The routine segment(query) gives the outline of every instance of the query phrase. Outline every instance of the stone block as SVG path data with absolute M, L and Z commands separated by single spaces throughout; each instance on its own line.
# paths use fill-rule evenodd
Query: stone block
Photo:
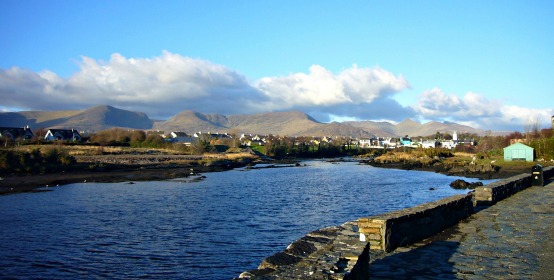
M 360 233 L 369 234 L 380 234 L 381 232 L 381 228 L 360 228 L 359 231 Z

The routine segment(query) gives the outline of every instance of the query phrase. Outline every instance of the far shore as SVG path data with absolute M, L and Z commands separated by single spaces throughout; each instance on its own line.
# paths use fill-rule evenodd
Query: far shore
M 185 178 L 194 174 L 223 171 L 246 166 L 253 163 L 267 163 L 266 159 L 256 158 L 255 160 L 245 161 L 228 160 L 223 164 L 203 165 L 196 162 L 190 163 L 143 164 L 129 165 L 117 164 L 109 165 L 100 170 L 74 169 L 76 170 L 58 172 L 43 174 L 8 174 L 3 176 L 0 180 L 0 195 L 25 192 L 29 192 L 44 191 L 45 187 L 53 187 L 67 184 L 85 182 L 101 182 L 106 183 L 142 181 L 165 180 L 179 178 Z M 481 173 L 477 174 L 473 173 L 455 174 L 442 170 L 440 166 L 421 167 L 395 163 L 380 164 L 376 163 L 366 163 L 372 166 L 383 168 L 391 168 L 409 170 L 415 170 L 441 173 L 447 175 L 453 175 L 471 178 L 488 179 L 497 179 L 506 178 L 515 175 L 530 172 L 529 168 L 525 166 L 515 166 L 508 168 L 503 168 L 497 172 Z M 285 162 L 290 163 L 297 162 L 304 159 L 293 159 Z
M 527 166 L 511 166 L 502 168 L 496 172 L 470 173 L 472 172 L 458 172 L 450 170 L 445 170 L 442 165 L 432 166 L 419 166 L 407 165 L 403 163 L 388 163 L 384 164 L 380 163 L 368 163 L 368 165 L 381 168 L 389 168 L 406 170 L 410 170 L 425 171 L 430 172 L 439 173 L 450 176 L 457 176 L 469 178 L 477 178 L 481 180 L 497 179 L 501 179 L 506 178 L 524 173 L 529 173 L 530 175 L 531 169 Z

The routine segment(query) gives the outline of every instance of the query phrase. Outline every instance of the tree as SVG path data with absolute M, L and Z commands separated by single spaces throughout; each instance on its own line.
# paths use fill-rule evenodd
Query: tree
M 135 130 L 131 132 L 130 139 L 131 143 L 139 143 L 145 141 L 146 137 L 146 133 L 144 131 L 140 130 Z
M 144 142 L 143 143 L 150 147 L 161 147 L 165 142 L 163 138 L 158 134 L 148 134 L 146 137 Z
M 197 140 L 198 141 L 194 141 L 191 147 L 191 151 L 196 154 L 201 154 L 214 151 L 216 149 L 209 143 L 211 142 L 211 138 L 209 135 L 205 134 L 200 134 Z

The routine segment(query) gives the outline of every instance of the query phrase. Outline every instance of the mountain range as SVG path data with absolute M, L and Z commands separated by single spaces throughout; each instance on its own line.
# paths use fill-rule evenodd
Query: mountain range
M 303 112 L 296 111 L 288 112 L 276 112 L 253 114 L 235 115 L 205 114 L 193 111 L 183 111 L 164 121 L 153 121 L 144 113 L 124 110 L 110 106 L 97 106 L 84 110 L 62 111 L 32 111 L 6 112 L 0 113 L 0 127 L 18 127 L 29 126 L 34 129 L 43 128 L 57 128 L 76 129 L 80 131 L 93 132 L 116 127 L 128 129 L 159 130 L 168 133 L 172 131 L 183 131 L 190 134 L 198 131 L 216 133 L 233 133 L 238 134 L 245 133 L 266 135 L 270 134 L 292 136 L 341 136 L 364 137 L 378 136 L 383 137 L 395 137 L 407 135 L 414 136 L 425 136 L 432 135 L 438 132 L 443 133 L 461 132 L 481 134 L 484 132 L 471 127 L 450 122 L 429 122 L 422 124 L 409 119 L 397 124 L 386 122 L 364 121 L 356 121 L 324 123 L 319 122 Z

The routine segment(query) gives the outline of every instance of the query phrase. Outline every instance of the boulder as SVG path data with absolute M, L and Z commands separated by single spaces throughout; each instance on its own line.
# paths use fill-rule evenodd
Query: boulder
M 483 183 L 481 182 L 471 182 L 473 183 L 467 182 L 461 179 L 458 179 L 449 184 L 451 187 L 455 189 L 474 189 L 479 186 L 483 186 Z

